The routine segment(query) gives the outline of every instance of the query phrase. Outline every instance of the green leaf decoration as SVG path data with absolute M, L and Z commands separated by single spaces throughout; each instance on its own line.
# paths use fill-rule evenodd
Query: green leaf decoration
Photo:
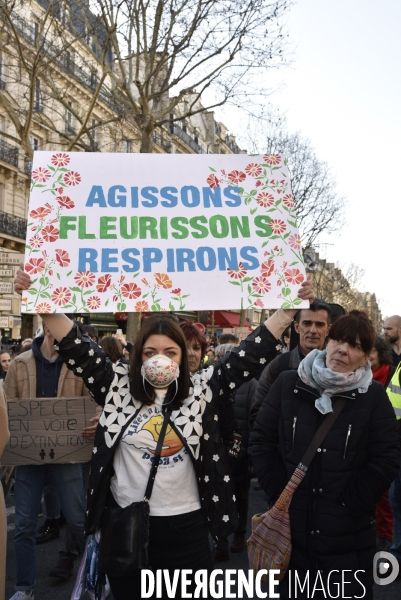
M 105 306 L 106 308 L 109 303 L 109 299 L 107 299 L 105 303 Z
M 294 305 L 300 305 L 302 303 L 302 299 L 298 298 L 295 298 L 293 302 Z
M 289 237 L 290 233 L 291 232 L 287 232 L 287 233 L 283 235 L 283 239 L 285 239 Z
M 88 290 L 84 292 L 83 291 L 83 295 L 87 295 L 91 294 L 95 292 L 95 290 Z
M 73 287 L 68 288 L 72 291 L 76 292 L 81 293 L 81 288 L 76 286 L 74 287 Z
M 213 168 L 209 166 L 209 168 L 212 172 L 216 172 L 216 169 Z
M 286 309 L 292 308 L 292 303 L 290 302 L 284 302 L 281 306 L 281 308 Z
M 47 277 L 41 277 L 39 282 L 40 282 L 41 285 L 46 287 L 47 285 L 48 287 L 49 282 L 49 278 Z
M 274 239 L 278 239 L 281 237 L 278 235 L 275 235 L 271 236 L 272 241 Z
M 253 214 L 257 211 L 257 208 L 257 207 L 250 210 L 250 214 L 254 215 Z
M 247 288 L 248 292 L 248 294 L 251 294 L 252 293 L 252 289 L 250 285 L 248 284 Z
M 190 296 L 190 294 L 186 294 L 182 296 L 182 299 L 186 298 Z
M 32 295 L 36 295 L 38 292 L 39 291 L 35 288 L 31 288 L 25 291 L 28 291 L 26 292 Z
M 149 294 L 149 292 L 148 292 L 142 296 L 143 299 L 147 297 Z
M 134 278 L 138 276 L 139 274 L 139 272 L 138 272 L 134 274 L 133 277 Z
M 172 312 L 173 310 L 174 312 L 175 308 L 172 302 L 169 302 L 169 308 Z
M 60 273 L 59 275 L 58 271 L 56 275 L 58 280 L 61 280 Z
M 282 291 L 282 295 L 285 297 L 289 296 L 291 293 L 291 289 L 289 288 L 284 288 Z
M 275 203 L 276 207 L 277 205 L 278 207 L 281 202 L 281 199 L 280 199 L 276 201 Z
M 72 270 L 67 273 L 67 277 L 69 277 L 71 275 L 72 271 Z
M 263 242 L 261 246 L 262 248 L 266 246 L 266 245 L 270 242 L 266 241 L 264 242 Z
M 293 227 L 297 227 L 297 226 L 296 222 L 295 222 L 288 220 L 288 224 L 289 224 Z
M 250 195 L 252 196 L 256 196 L 257 194 L 257 190 L 251 190 Z
M 254 280 L 253 279 L 253 277 L 246 277 L 242 280 L 243 282 L 244 283 Z
M 251 204 L 249 203 L 252 201 L 252 197 L 247 197 L 247 199 L 246 197 L 244 201 L 245 205 Z
M 27 243 L 25 247 L 29 250 L 32 251 L 32 249 Z
M 244 188 L 240 187 L 239 189 L 239 193 L 240 195 L 244 193 Z
M 233 285 L 240 286 L 241 284 L 237 281 L 231 281 L 230 279 L 229 283 Z
M 42 292 L 41 294 L 40 292 L 40 297 L 43 298 L 51 298 L 50 294 L 47 292 Z
M 126 305 L 127 304 L 123 302 L 122 304 L 121 302 L 121 311 L 125 311 L 127 307 Z
M 291 265 L 288 266 L 293 266 L 299 263 L 297 262 L 299 261 L 295 261 L 289 264 Z
M 74 294 L 72 298 L 72 304 L 74 304 L 75 306 L 76 302 L 76 295 Z

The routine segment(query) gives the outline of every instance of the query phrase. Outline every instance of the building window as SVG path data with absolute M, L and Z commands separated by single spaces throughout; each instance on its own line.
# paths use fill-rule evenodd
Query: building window
M 42 113 L 43 111 L 42 97 L 41 88 L 41 83 L 39 79 L 36 79 L 35 85 L 34 106 L 34 111 Z
M 60 3 L 60 20 L 63 26 L 67 25 L 70 18 L 70 8 L 69 1 L 65 1 Z
M 31 136 L 30 135 L 30 140 L 33 150 L 35 151 L 39 150 L 39 141 L 38 139 Z
M 34 34 L 33 45 L 35 45 L 36 46 L 38 42 L 40 28 L 39 23 L 36 21 L 34 21 L 34 30 L 33 28 Z
M 92 71 L 91 70 L 90 77 L 90 86 L 93 90 L 94 89 L 97 87 L 99 80 L 97 75 L 96 72 Z
M 3 183 L 0 183 L 0 211 L 4 212 L 4 199 L 5 193 L 4 195 L 5 187 Z
M 4 57 L 2 53 L 0 51 L 0 89 L 5 89 L 5 68 Z
M 130 153 L 131 151 L 131 141 L 126 139 L 124 139 L 123 142 L 123 152 L 126 153 Z
M 66 133 L 73 134 L 75 133 L 73 125 L 74 123 L 74 118 L 72 113 L 70 109 L 66 107 L 65 123 L 65 127 Z M 72 103 L 68 101 L 68 106 L 72 108 Z

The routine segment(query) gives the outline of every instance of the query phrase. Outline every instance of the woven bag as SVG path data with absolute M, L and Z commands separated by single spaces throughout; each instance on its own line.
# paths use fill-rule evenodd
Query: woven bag
M 292 551 L 289 507 L 294 493 L 306 474 L 306 470 L 298 466 L 295 470 L 290 480 L 274 505 L 268 512 L 254 515 L 251 523 L 252 533 L 247 543 L 249 564 L 255 575 L 262 569 L 276 569 L 280 570 L 279 581 L 283 579 L 288 569 Z M 268 582 L 268 573 L 262 576 L 262 581 Z

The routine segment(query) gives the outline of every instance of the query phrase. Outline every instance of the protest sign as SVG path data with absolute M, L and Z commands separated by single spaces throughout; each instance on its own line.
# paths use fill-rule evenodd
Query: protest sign
M 252 308 L 305 307 L 309 304 L 297 299 L 297 291 L 305 276 L 301 247 L 286 161 L 281 155 L 182 155 L 37 152 L 33 164 L 25 265 L 34 282 L 22 300 L 22 311 L 30 313 L 69 312 L 105 312 Z
M 42 398 L 20 399 L 7 399 L 7 406 L 10 434 L 10 439 L 1 458 L 2 465 L 14 465 L 85 462 L 91 459 L 93 441 L 88 441 L 80 435 L 83 428 L 92 425 L 90 419 L 95 416 L 95 403 L 88 397 L 77 397 L 73 398 Z

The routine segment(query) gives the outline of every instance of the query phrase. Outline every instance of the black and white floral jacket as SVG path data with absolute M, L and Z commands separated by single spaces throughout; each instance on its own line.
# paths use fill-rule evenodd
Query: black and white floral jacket
M 216 365 L 191 375 L 192 385 L 189 396 L 178 410 L 173 411 L 170 421 L 173 428 L 189 452 L 197 475 L 200 496 L 210 531 L 215 539 L 229 535 L 237 524 L 237 511 L 227 453 L 222 440 L 222 431 L 224 427 L 221 401 L 225 396 L 228 400 L 232 392 L 244 382 L 253 378 L 276 354 L 277 340 L 263 324 Z M 113 474 L 113 456 L 126 427 L 141 404 L 131 396 L 129 382 L 128 365 L 118 362 L 114 365 L 104 354 L 102 349 L 75 326 L 61 342 L 56 342 L 56 347 L 67 365 L 76 375 L 82 377 L 95 401 L 104 407 L 95 438 L 87 499 L 86 534 L 94 533 L 101 525 L 101 518 L 110 491 L 110 480 Z M 235 431 L 231 430 L 232 446 L 235 451 Z

